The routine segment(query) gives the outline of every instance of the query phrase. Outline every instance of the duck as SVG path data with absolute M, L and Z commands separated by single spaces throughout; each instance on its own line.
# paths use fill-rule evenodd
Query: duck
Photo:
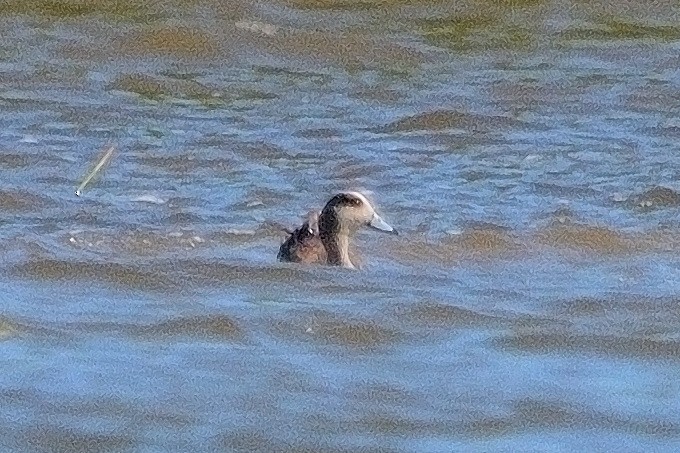
M 302 226 L 292 231 L 286 230 L 289 236 L 280 247 L 277 257 L 278 261 L 311 264 L 325 264 L 353 269 L 357 268 L 349 256 L 349 245 L 351 237 L 361 228 L 365 226 L 380 231 L 398 236 L 397 231 L 380 217 L 366 197 L 359 192 L 348 191 L 336 194 L 328 201 L 322 211 L 311 211 Z

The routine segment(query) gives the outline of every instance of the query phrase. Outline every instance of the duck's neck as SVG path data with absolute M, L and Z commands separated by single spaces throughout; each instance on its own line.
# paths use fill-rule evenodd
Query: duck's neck
M 355 268 L 349 257 L 349 240 L 350 232 L 347 228 L 343 228 L 339 223 L 336 216 L 325 212 L 319 219 L 319 234 L 322 242 L 327 253 L 327 263 L 333 265 L 349 268 Z
M 345 232 L 341 232 L 323 243 L 326 249 L 328 258 L 327 259 L 329 264 L 336 265 L 348 268 L 353 268 L 355 267 L 351 261 L 349 255 L 349 234 Z

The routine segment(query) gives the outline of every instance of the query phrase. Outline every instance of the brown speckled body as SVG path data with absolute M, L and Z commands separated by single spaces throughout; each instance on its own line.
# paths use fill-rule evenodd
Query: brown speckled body
M 280 247 L 277 258 L 281 261 L 293 262 L 310 264 L 313 263 L 327 263 L 327 254 L 319 235 L 318 222 L 319 212 L 311 212 L 302 226 L 289 233 L 289 237 Z

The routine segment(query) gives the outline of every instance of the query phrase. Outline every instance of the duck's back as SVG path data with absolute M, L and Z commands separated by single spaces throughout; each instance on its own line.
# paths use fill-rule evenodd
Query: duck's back
M 277 258 L 281 261 L 311 264 L 312 263 L 327 263 L 327 254 L 324 246 L 320 239 L 317 226 L 312 220 L 308 220 L 302 226 L 291 233 L 289 237 L 280 247 Z

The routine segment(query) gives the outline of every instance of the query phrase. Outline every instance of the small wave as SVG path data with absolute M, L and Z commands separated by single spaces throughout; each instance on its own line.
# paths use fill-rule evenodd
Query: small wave
M 569 248 L 584 252 L 599 253 L 620 253 L 629 252 L 633 250 L 635 244 L 622 234 L 616 231 L 601 227 L 597 227 L 582 225 L 566 225 L 556 224 L 553 226 L 545 229 L 538 233 L 538 241 L 543 244 L 560 248 Z
M 632 203 L 632 207 L 648 210 L 659 208 L 674 207 L 680 206 L 680 193 L 670 188 L 664 187 L 654 187 L 633 198 Z
M 395 344 L 403 339 L 404 335 L 398 331 L 374 320 L 363 320 L 344 318 L 325 312 L 316 312 L 304 320 L 281 320 L 272 325 L 273 331 L 280 336 L 298 341 L 309 341 L 320 344 L 341 346 L 353 349 L 366 349 L 370 350 Z
M 450 264 L 464 259 L 483 260 L 506 257 L 521 250 L 520 244 L 514 236 L 507 232 L 495 229 L 483 229 L 479 230 L 466 230 L 458 232 L 438 241 L 431 241 L 424 238 L 412 239 L 406 242 L 395 242 L 391 249 L 398 259 L 408 262 L 431 262 L 439 264 Z
M 489 315 L 453 305 L 437 302 L 430 301 L 417 303 L 402 314 L 401 319 L 408 320 L 418 323 L 433 326 L 460 327 L 472 327 L 497 326 L 508 321 L 499 316 Z
M 522 124 L 522 123 L 509 117 L 499 116 L 487 116 L 448 110 L 439 110 L 437 111 L 422 113 L 400 119 L 383 126 L 370 129 L 373 133 L 388 133 L 422 131 L 438 131 L 448 129 L 462 129 L 476 131 L 486 131 L 501 128 L 515 127 Z
M 151 194 L 145 194 L 132 198 L 131 201 L 136 202 L 140 202 L 160 205 L 164 204 L 168 201 L 167 200 Z
M 494 437 L 523 432 L 550 429 L 590 430 L 598 429 L 664 437 L 674 437 L 680 434 L 680 426 L 675 423 L 641 417 L 627 417 L 601 412 L 585 407 L 559 401 L 548 401 L 529 398 L 515 401 L 511 414 L 503 417 L 482 417 L 464 424 L 463 431 L 470 435 L 476 436 Z
M 217 98 L 218 94 L 216 90 L 194 81 L 190 80 L 180 80 L 147 75 L 145 74 L 133 73 L 119 76 L 107 86 L 107 90 L 114 90 L 125 91 L 137 94 L 143 97 L 154 100 L 165 97 L 189 99 L 200 101 L 207 101 L 213 98 Z
M 105 434 L 99 434 L 66 428 L 59 426 L 48 426 L 42 425 L 38 428 L 35 428 L 21 434 L 25 442 L 37 451 L 62 452 L 79 452 L 92 451 L 95 445 L 95 451 L 125 451 L 133 449 L 138 443 L 131 435 Z
M 150 266 L 143 269 L 137 266 L 112 263 L 68 261 L 53 259 L 38 259 L 14 266 L 11 271 L 16 277 L 51 281 L 79 281 L 84 282 L 101 281 L 127 288 L 136 288 L 148 290 L 179 290 L 182 286 L 181 279 L 170 275 Z
M 28 192 L 16 190 L 0 190 L 0 211 L 21 212 L 26 212 L 36 210 L 45 207 L 48 203 L 48 199 Z
M 495 346 L 505 349 L 514 349 L 528 352 L 562 354 L 566 353 L 581 354 L 597 354 L 607 357 L 619 357 L 656 360 L 680 360 L 680 341 L 669 339 L 659 339 L 634 336 L 582 334 L 559 328 L 552 328 L 548 330 L 531 330 L 502 337 L 494 341 Z
M 166 26 L 129 33 L 119 42 L 120 48 L 125 54 L 151 55 L 164 54 L 182 58 L 212 58 L 224 54 L 220 43 L 214 34 L 210 34 L 197 28 L 185 26 Z
M 216 315 L 212 316 L 205 316 L 181 318 L 173 319 L 150 325 L 134 328 L 133 332 L 144 337 L 155 338 L 160 338 L 181 336 L 200 337 L 215 340 L 220 340 L 241 341 L 245 339 L 245 333 L 238 323 L 229 317 L 224 315 Z

